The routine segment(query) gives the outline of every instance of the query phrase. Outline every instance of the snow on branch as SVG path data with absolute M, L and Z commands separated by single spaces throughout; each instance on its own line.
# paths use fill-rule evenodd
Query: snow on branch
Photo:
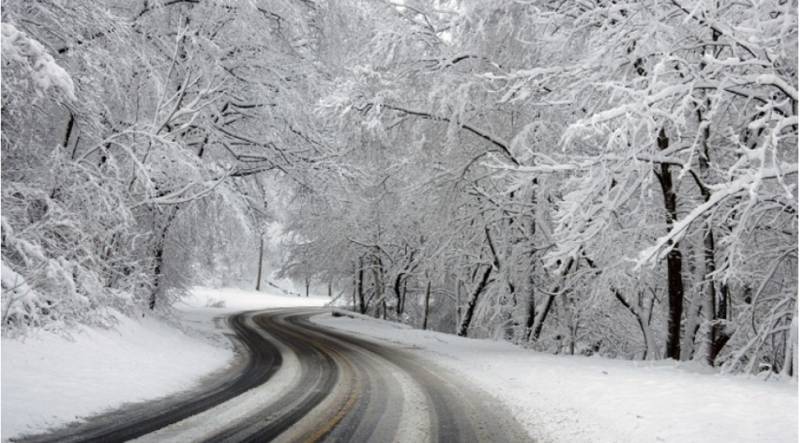
M 488 141 L 495 146 L 515 165 L 521 164 L 510 151 L 508 143 L 485 131 L 468 124 L 460 122 L 454 122 L 458 127 L 474 134 L 483 139 Z M 382 103 L 381 108 L 387 109 L 435 121 L 440 121 L 448 123 L 453 123 L 450 118 L 445 117 L 422 111 L 412 110 L 397 106 Z
M 754 192 L 763 179 L 781 179 L 786 176 L 796 174 L 798 170 L 797 164 L 793 164 L 781 170 L 775 168 L 765 169 L 754 175 L 746 175 L 720 187 L 710 195 L 707 201 L 693 209 L 688 215 L 681 220 L 676 222 L 670 231 L 665 235 L 659 238 L 653 246 L 642 251 L 637 259 L 635 269 L 638 269 L 647 264 L 654 266 L 658 261 L 668 254 L 686 233 L 689 226 L 713 208 L 728 198 L 744 191 Z
M 665 87 L 656 93 L 636 94 L 641 96 L 635 97 L 629 102 L 594 114 L 589 118 L 570 125 L 564 134 L 563 140 L 567 141 L 576 135 L 579 131 L 595 128 L 599 125 L 626 115 L 636 113 L 640 110 L 645 109 L 654 104 L 661 101 L 677 95 L 686 95 L 690 93 L 693 88 L 692 84 L 686 83 Z
M 796 102 L 798 101 L 798 92 L 796 88 L 791 85 L 783 79 L 778 76 L 774 74 L 759 74 L 755 79 L 755 83 L 766 85 L 770 85 L 775 86 Z
M 202 184 L 193 182 L 188 184 L 177 190 L 165 193 L 156 197 L 135 204 L 131 207 L 134 208 L 145 205 L 173 205 L 196 200 L 205 197 L 213 191 L 227 179 L 231 174 L 228 172 L 222 176 Z M 190 194 L 189 191 L 200 185 L 202 189 Z
M 12 61 L 22 66 L 30 75 L 38 95 L 42 96 L 48 89 L 52 87 L 60 91 L 70 100 L 76 100 L 74 83 L 67 71 L 57 64 L 41 43 L 33 39 L 10 23 L 1 23 L 0 30 L 2 37 L 2 58 L 4 66 Z
M 585 171 L 604 163 L 611 161 L 618 162 L 624 162 L 630 160 L 649 163 L 674 165 L 684 167 L 684 161 L 666 155 L 645 153 L 636 153 L 630 156 L 618 155 L 613 155 L 609 154 L 601 157 L 596 156 L 589 158 L 582 156 L 571 156 L 563 160 L 559 161 L 541 153 L 534 153 L 533 156 L 538 159 L 544 159 L 546 162 L 538 162 L 534 165 L 521 165 L 511 166 L 501 161 L 494 156 L 489 157 L 494 161 L 485 162 L 485 166 L 491 169 L 508 171 L 513 173 L 532 174 L 545 173 L 543 174 L 574 171 Z

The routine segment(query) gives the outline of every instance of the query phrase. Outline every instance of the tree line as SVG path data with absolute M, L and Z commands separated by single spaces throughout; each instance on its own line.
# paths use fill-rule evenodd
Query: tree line
M 551 352 L 639 359 L 692 360 L 731 372 L 796 374 L 797 304 L 797 4 L 781 0 L 728 3 L 711 0 L 617 1 L 317 1 L 225 2 L 210 0 L 146 0 L 138 2 L 7 2 L 3 11 L 3 331 L 73 319 L 98 319 L 103 309 L 133 310 L 168 307 L 180 287 L 210 274 L 226 280 L 256 279 L 267 221 L 277 220 L 286 228 L 282 275 L 323 287 L 357 312 L 466 336 L 492 337 Z
M 326 193 L 300 194 L 288 218 L 296 238 L 293 253 L 297 274 L 310 273 L 321 281 L 334 280 L 357 311 L 462 335 L 502 338 L 551 352 L 598 354 L 620 358 L 693 360 L 729 371 L 796 373 L 797 309 L 797 4 L 780 1 L 741 3 L 678 0 L 662 2 L 460 2 L 354 3 L 340 6 L 349 23 L 336 83 L 318 105 L 341 146 L 340 167 L 324 177 Z

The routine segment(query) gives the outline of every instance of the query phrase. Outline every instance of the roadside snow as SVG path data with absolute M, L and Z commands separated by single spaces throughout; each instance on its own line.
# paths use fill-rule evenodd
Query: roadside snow
M 302 297 L 279 295 L 233 289 L 196 288 L 189 297 L 177 306 L 178 326 L 153 318 L 134 319 L 118 315 L 119 324 L 114 330 L 83 327 L 71 332 L 71 339 L 52 333 L 40 332 L 23 340 L 2 339 L 2 395 L 1 436 L 3 441 L 25 433 L 35 433 L 116 408 L 125 403 L 150 400 L 195 387 L 200 378 L 230 365 L 234 357 L 232 346 L 222 333 L 227 331 L 226 323 L 216 320 L 221 316 L 240 311 L 281 307 L 323 305 L 329 299 L 321 297 Z
M 302 296 L 285 295 L 232 288 L 219 289 L 200 287 L 196 287 L 192 291 L 190 296 L 185 298 L 176 307 L 181 311 L 207 311 L 211 308 L 216 314 L 261 309 L 291 307 L 312 307 L 323 306 L 331 300 L 327 297 L 317 296 L 306 297 Z
M 125 402 L 135 402 L 159 397 L 165 394 L 191 388 L 197 378 L 224 367 L 233 357 L 233 351 L 195 336 L 191 336 L 162 321 L 150 318 L 135 320 L 119 315 L 117 329 L 107 330 L 84 327 L 72 333 L 72 341 L 52 333 L 39 333 L 22 341 L 2 339 L 2 436 L 4 440 L 20 433 L 42 431 L 50 427 L 64 424 Z
M 413 329 L 406 326 L 363 317 L 334 317 L 324 314 L 312 318 L 317 323 L 396 344 L 457 373 L 505 403 L 536 441 L 571 442 L 798 442 L 798 399 L 796 383 L 784 381 L 767 382 L 745 377 L 692 372 L 673 363 L 645 363 L 573 356 L 556 356 L 530 351 L 502 342 L 461 338 L 453 335 Z

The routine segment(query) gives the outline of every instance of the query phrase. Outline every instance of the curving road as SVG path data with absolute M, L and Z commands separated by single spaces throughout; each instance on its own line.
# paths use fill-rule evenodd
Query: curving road
M 424 442 L 529 441 L 529 437 L 503 406 L 430 362 L 420 359 L 398 346 L 381 344 L 312 323 L 308 317 L 329 311 L 324 309 L 298 308 L 245 313 L 230 317 L 229 322 L 246 357 L 231 369 L 209 378 L 202 389 L 165 400 L 136 405 L 51 434 L 30 437 L 23 440 L 32 442 L 55 441 L 171 441 L 246 442 L 379 441 Z

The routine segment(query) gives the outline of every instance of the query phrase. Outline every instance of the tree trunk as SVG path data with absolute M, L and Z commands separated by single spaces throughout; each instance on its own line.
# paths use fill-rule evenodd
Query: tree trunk
M 407 293 L 408 279 L 407 277 L 403 279 L 403 283 L 401 301 L 401 313 L 404 312 L 404 309 L 407 298 Z
M 163 235 L 157 244 L 155 253 L 154 276 L 154 286 L 150 295 L 150 299 L 148 305 L 150 310 L 154 310 L 156 306 L 157 296 L 161 283 L 161 275 L 163 264 L 163 256 L 164 246 Z
M 528 291 L 526 310 L 525 334 L 524 341 L 526 342 L 530 341 L 536 317 L 536 305 L 535 290 L 531 277 L 530 287 Z
M 264 244 L 263 235 L 260 238 L 259 256 L 258 265 L 257 278 L 256 287 L 256 291 L 260 291 L 261 287 L 262 276 L 263 260 L 263 256 Z
M 486 265 L 486 268 L 479 282 L 474 291 L 471 295 L 468 301 L 457 335 L 462 336 L 467 336 L 468 331 L 471 321 L 480 296 L 486 288 L 493 269 L 493 265 Z
M 722 324 L 727 318 L 728 289 L 726 284 L 722 281 L 717 294 L 712 276 L 716 271 L 714 234 L 712 225 L 710 222 L 706 228 L 707 232 L 704 238 L 706 269 L 705 281 L 707 285 L 707 311 L 712 320 L 708 333 L 708 351 L 706 357 L 708 364 L 713 366 L 716 358 L 730 337 L 730 332 L 726 331 Z M 699 157 L 699 163 L 702 179 L 708 179 L 709 165 L 711 161 L 708 142 L 711 134 L 711 127 L 710 122 L 703 129 L 703 153 Z M 705 185 L 700 185 L 701 191 L 706 202 L 710 199 L 711 193 Z M 721 35 L 718 30 L 712 29 L 712 41 L 717 42 Z M 698 124 L 706 121 L 701 110 L 698 110 Z M 706 109 L 710 109 L 712 104 L 708 97 L 706 103 Z M 702 64 L 701 69 L 706 66 Z
M 73 129 L 75 120 L 74 115 L 70 110 L 70 114 L 62 144 L 64 148 L 68 147 L 69 142 Z M 74 150 L 71 159 L 75 161 L 75 152 Z
M 536 317 L 535 276 L 535 252 L 534 241 L 536 233 L 536 214 L 535 212 L 537 203 L 536 194 L 536 188 L 538 184 L 538 178 L 532 179 L 531 202 L 532 212 L 531 217 L 531 221 L 529 229 L 529 236 L 531 245 L 531 249 L 529 254 L 530 262 L 530 268 L 528 271 L 528 290 L 526 308 L 526 316 L 524 336 L 524 342 L 530 341 L 531 336 Z
M 352 297 L 352 308 L 353 312 L 357 312 L 358 300 L 357 291 L 358 285 L 357 276 L 358 274 L 355 263 L 353 265 L 353 274 Z
M 705 321 L 701 328 L 702 332 L 702 347 L 699 355 L 707 365 L 713 366 L 717 356 L 729 337 L 725 335 L 719 320 L 726 318 L 727 288 L 723 286 L 717 294 L 713 275 L 716 271 L 715 244 L 713 225 L 709 222 L 705 228 L 703 240 L 704 254 L 704 274 L 703 281 L 705 293 L 702 306 L 704 311 Z M 708 178 L 709 173 L 710 155 L 708 141 L 710 134 L 710 123 L 703 128 L 702 141 L 702 151 L 698 157 L 700 175 L 704 180 Z M 704 183 L 699 180 L 693 175 L 706 203 L 711 197 L 711 193 Z M 698 124 L 702 125 L 705 121 L 702 110 L 698 109 L 697 114 Z M 710 100 L 706 99 L 706 106 L 711 107 Z M 714 41 L 718 38 L 715 32 Z
M 575 348 L 578 325 L 577 321 L 572 321 L 569 326 L 569 333 L 570 331 L 569 338 L 570 338 L 569 345 L 569 355 L 575 355 Z
M 461 297 L 463 286 L 463 281 L 460 279 L 458 279 L 456 285 L 456 325 L 460 325 L 462 318 L 462 314 Z
M 797 369 L 798 361 L 798 352 L 797 348 L 798 338 L 798 323 L 796 311 L 794 315 L 793 315 L 789 333 L 785 342 L 784 357 L 783 366 L 781 372 L 784 376 L 798 378 L 798 373 Z
M 305 296 L 308 297 L 309 297 L 309 293 L 310 279 L 311 278 L 307 277 L 305 279 Z
M 617 299 L 635 318 L 642 334 L 645 347 L 644 353 L 642 357 L 643 360 L 651 359 L 655 359 L 655 345 L 652 334 L 649 327 L 648 321 L 640 307 L 635 307 L 629 303 L 619 291 L 615 289 L 612 289 L 614 294 Z
M 429 307 L 431 287 L 431 282 L 432 281 L 428 280 L 426 288 L 424 307 L 424 313 L 422 329 L 425 330 L 427 329 L 428 320 L 429 312 Z
M 548 315 L 552 307 L 555 297 L 554 295 L 548 295 L 543 307 L 539 312 L 534 322 L 529 340 L 534 342 L 538 341 L 542 331 L 544 322 Z M 556 286 L 556 291 L 560 290 Z
M 359 312 L 362 314 L 366 314 L 367 308 L 364 291 L 364 280 L 363 261 L 363 257 L 359 257 L 358 265 L 357 280 L 357 289 L 359 305 Z
M 530 341 L 537 341 L 539 338 L 545 321 L 551 309 L 557 293 L 560 291 L 560 285 L 555 287 L 551 293 L 547 295 L 547 298 L 542 308 L 534 319 L 528 339 Z M 570 258 L 561 274 L 562 282 L 569 272 L 575 262 L 575 258 Z
M 405 273 L 401 272 L 396 276 L 393 287 L 395 293 L 396 301 L 396 305 L 395 310 L 398 318 L 402 315 L 404 307 L 403 299 L 401 291 L 402 291 L 401 286 L 401 282 Z
M 712 325 L 714 337 L 712 344 L 712 348 L 710 352 L 710 358 L 713 363 L 719 354 L 731 337 L 732 332 L 725 328 L 724 322 L 727 320 L 726 314 L 727 294 L 727 284 L 722 284 L 720 291 L 720 303 L 722 307 L 718 307 L 715 323 Z
M 680 361 L 687 361 L 693 358 L 693 353 L 695 349 L 695 344 L 697 333 L 700 328 L 700 312 L 702 308 L 702 294 L 691 297 L 689 305 L 684 311 L 686 318 L 684 322 L 685 328 L 682 339 L 682 343 L 680 353 Z
M 179 210 L 179 206 L 173 206 L 171 210 L 157 240 L 156 247 L 154 253 L 154 275 L 153 280 L 154 282 L 148 305 L 150 310 L 154 310 L 156 306 L 159 292 L 163 283 L 162 278 L 164 252 L 166 244 L 166 238 L 170 227 Z
M 715 261 L 715 249 L 713 233 L 713 229 L 710 225 L 706 227 L 703 241 L 704 249 L 704 276 L 703 280 L 704 292 L 702 307 L 704 319 L 700 329 L 702 333 L 701 339 L 702 343 L 698 358 L 710 366 L 713 366 L 716 358 L 715 344 L 719 329 L 717 322 L 715 305 L 717 300 L 716 290 L 713 278 L 713 274 L 716 270 Z
M 679 248 L 679 244 L 675 242 L 667 256 L 668 309 L 666 349 L 665 357 L 677 360 L 681 357 L 680 353 L 681 347 L 681 320 L 683 308 L 682 256 Z M 677 200 L 669 164 L 663 163 L 660 166 L 660 173 L 656 172 L 661 186 L 666 214 L 667 231 L 669 232 L 677 220 Z M 664 128 L 660 129 L 657 140 L 659 149 L 663 151 L 669 147 L 669 140 L 666 135 Z
M 373 257 L 376 265 L 373 269 L 373 277 L 375 285 L 375 289 L 376 303 L 381 303 L 376 306 L 376 317 L 380 316 L 385 320 L 387 317 L 387 305 L 384 290 L 384 270 L 382 261 L 377 254 Z M 382 310 L 382 315 L 380 313 Z

